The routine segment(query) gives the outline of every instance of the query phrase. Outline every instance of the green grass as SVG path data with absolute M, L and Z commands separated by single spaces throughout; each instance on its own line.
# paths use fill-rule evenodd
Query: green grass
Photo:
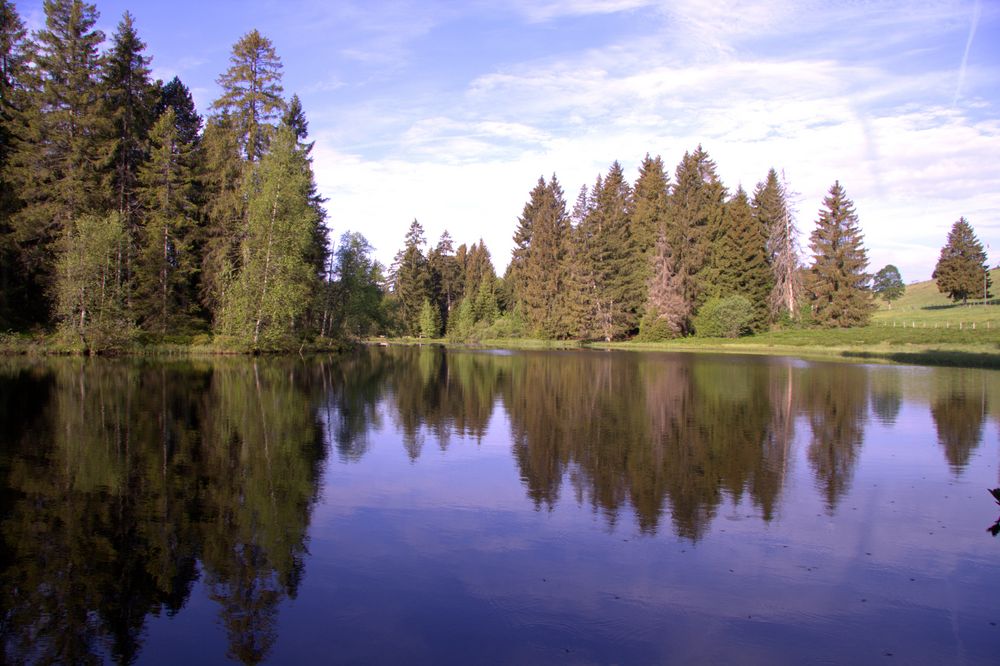
M 977 331 L 982 329 L 991 330 L 1000 328 L 1000 301 L 990 300 L 984 305 L 981 299 L 965 305 L 951 301 L 946 295 L 940 293 L 932 279 L 907 286 L 904 296 L 890 306 L 879 300 L 879 309 L 873 317 L 873 325 L 877 327 L 899 328 L 903 327 L 912 328 L 973 328 Z M 994 269 L 991 273 L 992 284 L 999 284 L 1000 270 Z

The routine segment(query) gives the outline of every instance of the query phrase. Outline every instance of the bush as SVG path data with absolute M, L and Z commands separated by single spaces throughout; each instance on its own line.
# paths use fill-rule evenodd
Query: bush
M 749 300 L 742 296 L 731 296 L 723 298 L 713 298 L 706 302 L 698 312 L 694 320 L 695 333 L 700 337 L 715 337 L 734 338 L 750 334 L 754 315 L 753 307 Z

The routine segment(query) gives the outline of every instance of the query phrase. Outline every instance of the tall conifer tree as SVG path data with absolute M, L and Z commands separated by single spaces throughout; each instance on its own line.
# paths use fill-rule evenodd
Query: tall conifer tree
M 721 228 L 726 194 L 725 189 L 717 175 L 715 164 L 699 144 L 694 153 L 686 153 L 677 167 L 668 206 L 668 219 L 665 231 L 665 241 L 672 260 L 665 265 L 671 265 L 688 307 L 693 310 L 700 306 L 709 293 L 709 274 L 712 263 L 713 244 Z
M 164 84 L 160 84 L 158 99 L 154 109 L 154 117 L 159 117 L 168 107 L 173 108 L 176 118 L 176 124 L 179 139 L 183 143 L 193 147 L 197 142 L 202 128 L 203 118 L 197 113 L 191 93 L 187 86 L 176 75 L 172 80 Z
M 252 30 L 234 44 L 230 58 L 231 67 L 216 81 L 223 90 L 222 96 L 213 103 L 212 108 L 227 113 L 233 117 L 240 147 L 246 159 L 251 162 L 257 161 L 265 152 L 274 124 L 286 107 L 282 97 L 281 73 L 282 64 L 270 40 L 263 36 L 256 30 Z
M 777 172 L 771 168 L 764 182 L 758 183 L 752 199 L 753 213 L 759 224 L 766 229 L 768 258 L 772 273 L 772 287 L 768 300 L 771 321 L 777 321 L 784 314 L 792 318 L 798 317 L 798 306 L 802 298 L 801 265 L 798 241 L 799 231 L 796 226 L 786 186 L 779 180 Z
M 869 287 L 870 276 L 865 272 L 868 260 L 858 219 L 853 204 L 838 181 L 831 188 L 820 212 L 816 227 L 810 237 L 810 247 L 814 256 L 808 279 L 809 294 L 815 322 L 827 327 L 846 327 L 867 325 L 875 305 Z
M 39 285 L 49 297 L 53 296 L 53 273 L 60 244 L 72 221 L 79 216 L 103 210 L 110 194 L 102 187 L 101 174 L 110 156 L 107 147 L 109 124 L 104 115 L 99 80 L 101 58 L 98 49 L 104 38 L 103 33 L 94 28 L 98 15 L 95 6 L 76 0 L 46 0 L 44 7 L 46 18 L 45 28 L 35 33 L 25 106 L 18 116 L 14 149 L 9 159 L 8 175 L 23 205 L 11 220 L 15 238 L 22 252 L 26 281 Z M 116 280 L 120 280 L 121 269 L 116 272 Z
M 102 76 L 105 111 L 111 122 L 112 165 L 109 174 L 114 206 L 121 216 L 128 235 L 134 239 L 137 235 L 138 213 L 139 206 L 136 194 L 140 165 L 145 161 L 148 133 L 155 119 L 154 113 L 158 92 L 150 79 L 150 58 L 144 55 L 145 48 L 136 31 L 131 14 L 125 12 L 112 39 L 111 49 L 105 58 Z M 131 266 L 131 254 L 126 260 Z
M 394 291 L 399 299 L 405 332 L 410 335 L 418 335 L 420 330 L 420 314 L 424 300 L 428 300 L 428 274 L 427 261 L 423 248 L 426 242 L 422 225 L 414 218 L 407 232 L 395 278 Z
M 539 181 L 541 189 L 537 187 L 532 191 L 531 200 L 525 208 L 526 215 L 530 212 L 532 241 L 524 257 L 519 281 L 516 286 L 515 297 L 522 307 L 526 321 L 533 332 L 548 337 L 555 337 L 559 332 L 557 303 L 564 285 L 565 258 L 568 244 L 569 222 L 563 191 L 554 173 L 549 182 Z
M 952 227 L 948 235 L 947 242 L 942 249 L 932 276 L 940 292 L 946 294 L 955 301 L 965 302 L 970 298 L 988 298 L 991 283 L 987 263 L 987 256 L 982 244 L 977 237 L 972 227 L 965 218 L 961 217 Z
M 0 330 L 21 325 L 25 319 L 30 319 L 28 304 L 32 300 L 24 276 L 20 252 L 15 240 L 10 222 L 18 207 L 18 198 L 8 173 L 8 161 L 13 148 L 15 132 L 15 119 L 24 102 L 25 66 L 25 28 L 13 4 L 7 0 L 0 0 Z
M 641 256 L 630 226 L 632 211 L 632 192 L 619 163 L 615 161 L 593 194 L 593 208 L 584 223 L 587 238 L 586 259 L 593 272 L 593 295 L 594 311 L 593 330 L 602 338 L 609 341 L 635 331 L 638 327 L 640 309 L 646 296 L 646 286 L 639 266 Z
M 143 226 L 136 271 L 134 309 L 143 329 L 164 334 L 189 323 L 196 310 L 193 279 L 197 266 L 193 236 L 195 209 L 193 199 L 193 179 L 190 162 L 191 147 L 183 142 L 174 109 L 169 106 L 159 117 L 150 134 L 150 156 L 140 169 L 138 197 L 143 207 Z
M 723 232 L 717 244 L 715 284 L 713 290 L 715 295 L 723 298 L 734 295 L 744 295 L 752 305 L 754 312 L 751 329 L 758 332 L 767 326 L 769 314 L 768 301 L 773 283 L 773 279 L 766 246 L 767 234 L 759 219 L 754 216 L 746 192 L 740 186 L 735 195 L 726 205 Z

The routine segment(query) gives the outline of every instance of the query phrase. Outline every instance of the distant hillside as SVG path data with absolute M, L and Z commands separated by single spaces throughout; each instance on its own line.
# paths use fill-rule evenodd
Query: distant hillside
M 904 296 L 892 303 L 891 310 L 908 310 L 943 307 L 956 305 L 950 298 L 939 292 L 933 279 L 907 285 Z M 992 269 L 990 273 L 992 285 L 990 291 L 995 298 L 1000 292 L 1000 269 Z M 889 309 L 882 300 L 878 300 L 881 309 Z
M 934 281 L 929 280 L 907 285 L 904 296 L 892 303 L 891 308 L 881 299 L 877 300 L 879 307 L 874 317 L 874 323 L 908 322 L 913 326 L 913 320 L 926 325 L 943 325 L 948 322 L 955 326 L 958 322 L 993 322 L 1000 324 L 1000 279 L 1000 270 L 994 269 L 990 272 L 992 284 L 990 291 L 993 296 L 984 308 L 981 299 L 974 301 L 970 299 L 968 306 L 953 302 L 949 297 L 939 292 Z

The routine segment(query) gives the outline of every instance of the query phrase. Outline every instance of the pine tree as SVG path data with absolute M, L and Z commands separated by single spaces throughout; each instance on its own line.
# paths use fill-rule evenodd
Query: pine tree
M 759 224 L 766 230 L 768 259 L 772 271 L 773 285 L 769 297 L 770 321 L 778 321 L 784 314 L 796 319 L 802 294 L 801 273 L 798 240 L 799 234 L 788 198 L 787 188 L 778 178 L 776 171 L 771 168 L 765 181 L 757 185 L 752 202 L 753 213 Z
M 74 220 L 79 216 L 102 211 L 110 195 L 102 186 L 101 174 L 110 157 L 107 147 L 109 124 L 104 114 L 99 83 L 100 59 L 98 48 L 104 38 L 103 32 L 93 29 L 98 17 L 95 6 L 76 0 L 48 0 L 44 3 L 46 27 L 35 34 L 24 106 L 15 124 L 16 135 L 7 173 L 22 205 L 12 219 L 13 235 L 22 252 L 26 281 L 42 290 L 35 296 L 41 301 L 54 296 L 54 269 L 60 245 Z
M 691 330 L 691 304 L 684 298 L 682 278 L 677 271 L 674 258 L 665 237 L 662 233 L 656 245 L 656 251 L 652 265 L 648 293 L 648 300 L 640 327 L 640 338 L 649 341 L 658 341 L 677 337 Z
M 557 331 L 554 337 L 567 337 L 585 339 L 594 336 L 595 306 L 594 298 L 595 278 L 593 267 L 588 260 L 591 229 L 586 222 L 593 210 L 594 204 L 590 189 L 584 184 L 579 192 L 570 215 L 570 227 L 567 235 L 566 250 L 561 271 L 564 279 L 564 284 L 557 302 Z M 594 186 L 595 191 L 603 187 L 603 178 L 599 175 Z
M 721 228 L 726 192 L 716 173 L 715 165 L 700 145 L 693 153 L 686 153 L 676 169 L 673 187 L 670 194 L 667 225 L 664 233 L 666 245 L 672 259 L 673 270 L 678 280 L 685 301 L 691 310 L 697 309 L 709 294 L 709 275 L 712 264 L 713 245 Z
M 746 193 L 740 186 L 735 195 L 726 205 L 723 232 L 717 244 L 713 295 L 724 298 L 735 295 L 745 296 L 750 303 L 754 312 L 750 327 L 754 331 L 761 331 L 767 326 L 769 314 L 768 301 L 772 287 L 772 272 L 766 247 L 767 237 L 766 231 L 759 219 L 754 216 Z
M 428 276 L 427 261 L 422 249 L 426 243 L 422 225 L 414 218 L 407 232 L 402 253 L 399 260 L 395 278 L 394 291 L 399 299 L 404 328 L 407 334 L 418 335 L 420 330 L 420 312 L 424 300 L 428 299 Z
M 294 134 L 289 128 L 280 128 L 275 134 L 270 150 L 245 178 L 244 188 L 247 205 L 247 231 L 239 247 L 240 261 L 239 272 L 226 291 L 223 303 L 220 330 L 257 349 L 264 344 L 292 336 L 301 337 L 306 333 L 301 322 L 311 302 L 317 281 L 308 260 L 316 214 L 309 201 L 310 182 L 307 158 L 299 148 Z
M 232 115 L 241 150 L 248 161 L 253 162 L 259 160 L 266 150 L 269 138 L 274 128 L 271 123 L 279 118 L 285 106 L 282 96 L 281 75 L 282 64 L 271 41 L 253 29 L 234 44 L 230 58 L 231 67 L 216 81 L 223 90 L 223 95 L 212 104 L 212 108 Z
M 862 326 L 867 324 L 874 306 L 869 287 L 870 276 L 865 272 L 868 262 L 861 231 L 853 203 L 837 180 L 831 188 L 829 194 L 824 200 L 824 207 L 820 212 L 816 227 L 810 237 L 810 247 L 815 258 L 809 270 L 808 287 L 814 320 L 824 327 L 843 327 Z
M 940 292 L 948 295 L 954 301 L 966 302 L 970 298 L 989 298 L 989 288 L 991 284 L 987 263 L 987 256 L 972 227 L 963 216 L 953 224 L 948 236 L 947 243 L 942 249 L 932 276 Z
M 197 266 L 193 243 L 195 206 L 193 202 L 193 177 L 190 165 L 191 147 L 182 141 L 176 114 L 171 106 L 160 115 L 150 133 L 150 155 L 139 171 L 138 197 L 143 209 L 143 222 L 139 254 L 137 259 L 134 310 L 143 329 L 164 334 L 190 322 L 197 309 L 193 281 Z

